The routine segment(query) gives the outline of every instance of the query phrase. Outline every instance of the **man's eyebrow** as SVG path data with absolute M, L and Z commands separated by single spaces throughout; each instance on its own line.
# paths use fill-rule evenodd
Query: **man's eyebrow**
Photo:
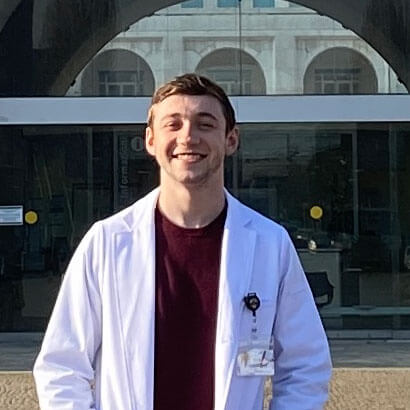
M 201 112 L 195 113 L 195 116 L 201 118 L 209 118 L 215 121 L 218 121 L 217 117 L 211 113 L 206 111 Z M 162 122 L 171 119 L 177 119 L 182 117 L 183 116 L 179 113 L 172 113 L 164 115 L 161 119 L 160 117 L 160 122 Z
M 200 112 L 195 115 L 202 118 L 205 117 L 210 118 L 216 121 L 218 120 L 212 113 L 208 112 Z
M 177 113 L 170 113 L 172 114 L 167 114 L 160 118 L 161 123 L 162 122 L 168 120 L 168 119 L 179 118 L 181 117 L 181 115 Z

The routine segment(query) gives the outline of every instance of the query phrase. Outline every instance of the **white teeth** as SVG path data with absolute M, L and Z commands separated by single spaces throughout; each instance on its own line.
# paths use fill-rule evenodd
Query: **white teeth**
M 180 158 L 190 158 L 194 159 L 201 158 L 202 156 L 201 154 L 189 153 L 181 153 L 183 154 L 179 154 L 175 155 L 175 157 Z

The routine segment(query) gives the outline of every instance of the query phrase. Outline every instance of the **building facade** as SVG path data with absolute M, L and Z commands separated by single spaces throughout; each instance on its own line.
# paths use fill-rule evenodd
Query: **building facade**
M 245 0 L 239 1 L 207 0 L 190 0 L 162 10 L 134 24 L 105 45 L 81 72 L 68 92 L 69 96 L 124 96 L 151 95 L 154 87 L 183 72 L 197 72 L 206 75 L 221 84 L 230 95 L 351 94 L 404 93 L 406 89 L 398 80 L 392 69 L 372 47 L 354 33 L 333 20 L 297 4 L 281 0 L 271 1 Z
M 54 49 L 51 42 L 61 34 L 63 23 L 58 10 L 51 7 L 15 8 L 5 20 L 0 40 L 12 38 L 14 32 L 8 27 L 13 18 L 32 18 L 31 32 L 18 32 L 28 51 L 24 56 L 8 51 L 13 70 L 2 90 L 0 105 L 0 331 L 44 331 L 66 267 L 79 241 L 92 223 L 131 204 L 159 183 L 156 166 L 144 151 L 144 126 L 148 97 L 159 84 L 183 72 L 198 72 L 215 80 L 232 96 L 241 132 L 240 151 L 226 162 L 226 187 L 244 202 L 285 226 L 296 246 L 328 334 L 333 338 L 362 331 L 369 337 L 402 337 L 410 328 L 410 104 L 403 78 L 371 44 L 338 22 L 300 4 L 277 0 L 191 0 L 164 8 L 159 5 L 151 16 L 137 19 L 120 31 L 128 16 L 127 1 L 114 2 L 117 8 L 100 14 L 78 7 L 91 32 L 74 53 L 75 34 L 66 33 Z M 26 71 L 25 56 L 30 53 L 32 71 Z M 51 24 L 39 24 L 59 20 L 60 32 Z M 105 15 L 115 15 L 112 23 L 104 22 Z M 83 27 L 74 25 L 80 34 Z

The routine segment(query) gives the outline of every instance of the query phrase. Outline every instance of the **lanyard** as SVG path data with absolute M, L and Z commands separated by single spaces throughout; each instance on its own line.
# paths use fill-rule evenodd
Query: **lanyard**
M 245 306 L 251 311 L 253 316 L 252 320 L 252 324 L 251 335 L 252 340 L 256 340 L 257 338 L 257 322 L 256 311 L 259 309 L 260 305 L 260 300 L 256 293 L 252 292 L 254 293 L 248 293 L 244 298 Z

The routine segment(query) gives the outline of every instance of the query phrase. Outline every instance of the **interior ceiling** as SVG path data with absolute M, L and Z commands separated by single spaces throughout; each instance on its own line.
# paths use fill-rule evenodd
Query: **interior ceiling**
M 22 0 L 2 0 L 2 4 L 0 7 L 0 32 L 18 5 Z

